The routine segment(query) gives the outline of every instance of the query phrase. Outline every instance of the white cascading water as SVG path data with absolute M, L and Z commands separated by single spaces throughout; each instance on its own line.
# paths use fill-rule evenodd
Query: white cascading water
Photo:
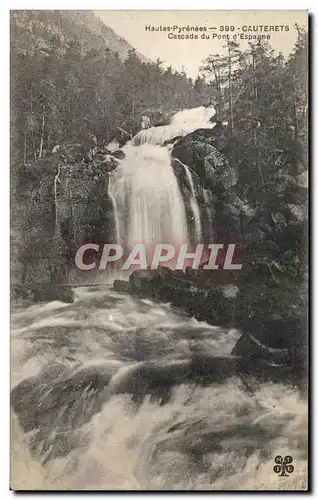
M 188 133 L 197 129 L 202 128 L 212 128 L 216 125 L 210 121 L 216 113 L 215 107 L 211 106 L 207 107 L 202 106 L 190 109 L 185 109 L 176 113 L 171 120 L 172 125 L 181 127 L 185 129 Z
M 171 164 L 171 160 L 168 148 L 163 146 L 164 142 L 179 136 L 183 136 L 199 128 L 213 128 L 215 124 L 208 121 L 216 113 L 213 107 L 208 108 L 202 107 L 180 111 L 173 116 L 170 125 L 154 127 L 140 131 L 124 149 L 126 156 L 119 166 L 111 173 L 110 178 L 108 192 L 114 208 L 117 234 L 117 241 L 129 248 L 133 247 L 135 243 L 143 243 L 147 245 L 153 245 L 157 243 L 168 243 L 178 245 L 189 242 L 188 229 L 183 199 Z M 184 165 L 191 192 L 190 206 L 193 213 L 195 229 L 195 242 L 200 242 L 202 235 L 199 207 L 190 170 Z
M 125 149 L 126 157 L 110 176 L 109 192 L 115 202 L 118 220 L 118 230 L 117 241 L 130 248 L 139 243 L 150 245 L 157 243 L 171 243 L 177 245 L 188 242 L 188 232 L 184 204 L 177 180 L 172 169 L 168 149 L 163 147 L 146 144 L 137 147 L 129 146 Z
M 224 381 L 201 385 L 183 376 L 175 379 L 170 396 L 162 405 L 160 398 L 152 398 L 153 384 L 159 396 L 164 396 L 169 380 L 176 372 L 192 374 L 194 357 L 207 355 L 231 358 L 231 352 L 240 335 L 237 330 L 219 328 L 189 317 L 169 304 L 135 297 L 112 291 L 109 286 L 75 288 L 74 304 L 66 304 L 58 301 L 29 305 L 12 304 L 11 327 L 11 385 L 15 395 L 12 399 L 11 451 L 11 488 L 23 490 L 211 490 L 304 490 L 307 486 L 307 402 L 297 388 L 282 383 L 252 382 L 253 391 L 246 390 L 246 382 L 234 373 Z M 168 148 L 148 143 L 138 146 L 128 145 L 125 149 L 126 157 L 110 176 L 110 192 L 116 217 L 118 237 L 131 244 L 134 240 L 172 242 L 187 242 L 188 232 L 183 201 L 171 165 Z M 296 469 L 292 475 L 283 477 L 273 472 L 274 456 L 292 455 Z M 178 121 L 193 116 L 188 109 L 174 117 Z M 192 176 L 188 170 L 188 182 L 195 198 Z
M 206 128 L 211 129 L 216 125 L 209 120 L 214 116 L 216 112 L 213 106 L 206 108 L 202 106 L 194 109 L 185 109 L 176 113 L 171 119 L 171 124 L 169 125 L 148 128 L 140 131 L 132 140 L 132 144 L 136 146 L 148 143 L 155 145 L 163 145 L 165 141 L 169 141 L 176 137 L 184 136 L 200 128 Z
M 191 172 L 187 165 L 183 164 L 182 164 L 185 170 L 186 177 L 190 188 L 191 197 L 190 200 L 190 206 L 193 214 L 195 230 L 195 240 L 196 242 L 200 241 L 200 240 L 202 236 L 202 228 L 201 223 L 200 210 L 196 195 L 195 188 L 192 177 Z
M 24 424 L 35 428 L 27 433 L 12 411 L 11 440 L 11 487 L 20 489 L 157 490 L 191 490 L 302 489 L 306 488 L 307 450 L 307 404 L 296 388 L 268 382 L 256 385 L 252 394 L 245 389 L 238 376 L 205 387 L 195 384 L 176 383 L 170 400 L 163 405 L 146 394 L 139 407 L 132 400 L 132 395 L 114 390 L 107 394 L 107 385 L 95 386 L 109 372 L 109 387 L 117 387 L 123 379 L 137 387 L 147 386 L 147 377 L 138 381 L 133 375 L 135 367 L 150 365 L 158 369 L 158 387 L 178 364 L 191 359 L 193 352 L 228 357 L 240 334 L 234 330 L 226 330 L 189 318 L 171 306 L 110 291 L 104 288 L 76 288 L 76 298 L 74 304 L 64 304 L 58 301 L 33 305 L 13 312 L 11 319 L 11 387 L 22 381 L 25 387 L 20 396 L 20 412 L 25 415 Z M 284 453 L 292 455 L 296 465 L 294 474 L 281 478 L 273 472 L 274 456 Z
M 166 142 L 178 137 L 186 135 L 187 131 L 183 128 L 173 125 L 166 125 L 164 126 L 153 127 L 146 129 L 142 130 L 132 139 L 132 144 L 136 146 L 142 145 L 148 143 L 154 145 L 162 145 Z
M 212 209 L 210 208 L 212 204 L 211 195 L 206 189 L 202 189 L 202 193 L 205 206 L 205 212 L 207 219 L 207 238 L 212 241 L 213 236 L 212 225 Z

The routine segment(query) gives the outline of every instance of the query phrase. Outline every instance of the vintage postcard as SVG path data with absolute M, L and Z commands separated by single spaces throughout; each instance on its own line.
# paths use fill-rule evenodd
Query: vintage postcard
M 12 490 L 101 491 L 308 491 L 308 141 L 308 11 L 156 11 L 12 10 L 10 14 L 11 114 L 11 486 Z

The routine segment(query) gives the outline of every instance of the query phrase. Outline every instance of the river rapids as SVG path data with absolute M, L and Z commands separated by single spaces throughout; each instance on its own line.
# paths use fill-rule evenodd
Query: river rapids
M 75 290 L 74 304 L 54 302 L 14 310 L 12 314 L 11 355 L 12 414 L 11 435 L 11 485 L 12 489 L 77 490 L 228 490 L 273 489 L 302 490 L 307 487 L 307 403 L 296 388 L 287 385 L 258 382 L 250 392 L 239 376 L 204 383 L 173 377 L 194 354 L 209 353 L 214 356 L 229 356 L 240 333 L 233 329 L 225 330 L 190 318 L 168 304 L 162 304 L 113 292 L 110 287 L 82 287 Z M 294 473 L 282 478 L 273 471 L 275 455 L 293 456 Z
M 241 333 L 233 329 L 223 329 L 195 320 L 170 305 L 113 292 L 100 274 L 97 286 L 76 287 L 74 304 L 66 304 L 56 301 L 13 309 L 11 319 L 11 398 L 12 414 L 11 437 L 11 487 L 16 490 L 277 490 L 302 490 L 307 488 L 307 402 L 298 389 L 287 384 L 246 380 L 234 369 L 236 361 L 231 352 Z M 136 243 L 169 243 L 177 246 L 191 241 L 183 197 L 174 174 L 169 150 L 164 141 L 200 128 L 214 128 L 210 120 L 215 112 L 214 107 L 180 111 L 173 117 L 170 125 L 142 130 L 125 149 L 125 158 L 111 174 L 108 190 L 115 218 L 116 241 L 130 247 Z M 202 241 L 201 217 L 191 171 L 184 165 L 189 186 L 190 206 L 194 229 L 192 237 L 194 243 Z M 273 471 L 276 455 L 293 457 L 293 474 L 282 476 Z M 208 358 L 208 370 L 204 364 Z

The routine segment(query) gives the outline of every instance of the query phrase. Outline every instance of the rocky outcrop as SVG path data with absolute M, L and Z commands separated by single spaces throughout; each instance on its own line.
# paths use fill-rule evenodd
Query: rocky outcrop
M 204 215 L 205 234 L 210 238 L 212 233 L 216 241 L 237 242 L 244 241 L 245 233 L 250 234 L 257 240 L 258 234 L 254 237 L 255 230 L 259 234 L 256 214 L 246 201 L 241 198 L 237 192 L 238 174 L 222 151 L 226 151 L 229 147 L 229 141 L 225 135 L 220 135 L 216 127 L 212 129 L 199 129 L 181 138 L 174 143 L 172 151 L 172 165 L 182 191 L 186 199 L 186 194 L 189 189 L 186 185 L 187 179 L 183 165 L 187 166 L 195 183 L 198 202 Z
M 171 117 L 171 114 L 167 114 L 162 111 L 163 110 L 157 109 L 147 109 L 147 110 L 143 112 L 143 116 L 148 118 L 149 120 L 149 126 L 152 127 L 162 126 L 169 125 Z
M 190 167 L 193 171 L 197 173 L 205 187 L 209 189 L 227 189 L 235 185 L 238 180 L 236 169 L 229 164 L 229 162 L 222 152 L 216 146 L 216 140 L 214 134 L 214 129 L 199 129 L 181 138 L 175 143 L 172 151 L 172 155 L 183 163 Z
M 43 284 L 36 284 L 22 285 L 18 284 L 11 287 L 11 299 L 14 301 L 19 299 L 23 299 L 28 302 L 42 302 L 59 301 L 68 303 L 72 303 L 74 300 L 74 295 L 73 290 L 69 287 L 58 286 L 53 283 L 47 283 Z
M 169 267 L 160 267 L 155 270 L 136 270 L 130 276 L 129 281 L 115 280 L 114 285 L 115 291 L 128 293 L 142 297 L 149 297 L 164 302 L 168 302 L 200 320 L 206 321 L 211 324 L 218 325 L 227 325 L 233 323 L 235 302 L 238 291 L 237 285 L 215 282 L 212 276 L 207 277 L 208 271 L 199 270 L 197 271 L 187 268 L 185 272 L 181 270 L 172 271 Z
M 240 263 L 243 259 L 243 268 L 235 273 L 203 270 L 202 266 L 197 270 L 186 268 L 185 272 L 164 267 L 154 270 L 137 270 L 132 273 L 128 282 L 115 281 L 114 286 L 115 291 L 128 293 L 141 297 L 148 297 L 161 302 L 168 302 L 199 320 L 225 327 L 236 327 L 244 333 L 231 354 L 241 357 L 248 357 L 255 360 L 261 360 L 274 364 L 290 365 L 302 380 L 307 376 L 306 362 L 307 358 L 306 291 L 302 283 L 303 270 L 295 268 L 293 254 L 286 255 L 283 262 L 277 261 L 280 254 L 280 248 L 265 242 L 261 250 L 259 245 L 240 248 Z
M 116 127 L 114 134 L 114 139 L 116 139 L 121 147 L 122 147 L 132 138 L 130 133 L 120 127 Z

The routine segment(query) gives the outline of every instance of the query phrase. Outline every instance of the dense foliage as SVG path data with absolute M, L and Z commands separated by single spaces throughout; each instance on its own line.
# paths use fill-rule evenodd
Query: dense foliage
M 102 147 L 115 136 L 119 126 L 131 133 L 139 131 L 142 115 L 156 111 L 165 115 L 186 107 L 214 104 L 217 111 L 216 120 L 228 122 L 227 130 L 222 129 L 215 146 L 227 158 L 238 174 L 238 183 L 229 194 L 233 198 L 237 195 L 258 214 L 282 212 L 288 220 L 287 207 L 305 205 L 306 193 L 299 188 L 298 177 L 307 170 L 307 147 L 308 125 L 307 59 L 308 43 L 306 30 L 297 26 L 298 37 L 294 50 L 287 59 L 276 53 L 264 42 L 251 43 L 245 51 L 232 42 L 228 42 L 222 55 L 212 53 L 202 64 L 200 75 L 193 81 L 184 74 L 164 67 L 161 61 L 151 62 L 140 56 L 125 42 L 88 11 L 11 11 L 11 148 L 12 196 L 12 250 L 15 261 L 31 259 L 30 265 L 37 254 L 42 261 L 46 257 L 47 247 L 44 242 L 54 240 L 54 212 L 53 185 L 58 159 L 52 159 L 51 152 L 55 145 L 79 144 L 80 155 L 93 136 L 97 138 L 97 147 Z M 59 244 L 54 252 L 54 259 L 59 261 L 60 249 Z M 227 195 L 225 203 L 227 209 L 229 204 Z
M 57 143 L 81 140 L 87 133 L 94 133 L 100 140 L 109 141 L 116 127 L 120 126 L 131 131 L 140 127 L 141 116 L 148 109 L 158 108 L 163 112 L 202 104 L 202 88 L 197 93 L 195 84 L 183 73 L 174 72 L 171 68 L 163 69 L 160 61 L 148 62 L 139 58 L 137 53 L 132 48 L 121 54 L 111 48 L 118 48 L 113 38 L 107 42 L 100 36 L 96 36 L 96 18 L 89 12 L 81 14 L 82 24 L 78 27 L 77 10 L 72 13 L 63 11 L 12 11 L 11 16 L 11 73 L 12 159 L 14 164 L 25 163 L 41 158 L 45 151 L 50 151 Z M 86 22 L 86 30 L 83 34 L 83 26 Z
M 227 42 L 225 55 L 210 55 L 202 65 L 202 73 L 211 78 L 211 93 L 214 97 L 220 119 L 228 119 L 230 132 L 233 139 L 232 148 L 235 164 L 239 167 L 240 183 L 250 200 L 256 203 L 264 198 L 276 182 L 274 177 L 279 171 L 292 175 L 300 174 L 307 169 L 308 102 L 307 75 L 308 42 L 307 32 L 296 25 L 298 36 L 294 50 L 286 60 L 280 52 L 277 56 L 266 42 L 250 43 L 248 49 L 243 51 L 233 42 Z

